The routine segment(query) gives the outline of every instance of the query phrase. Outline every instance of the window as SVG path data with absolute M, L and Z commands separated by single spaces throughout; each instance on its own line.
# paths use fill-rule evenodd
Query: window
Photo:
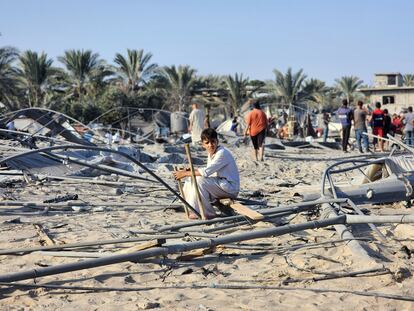
M 388 77 L 387 75 L 388 82 L 387 80 L 387 85 L 396 85 L 396 75 L 390 75 Z
M 383 105 L 390 104 L 394 104 L 395 102 L 395 96 L 383 96 L 382 99 L 382 103 Z

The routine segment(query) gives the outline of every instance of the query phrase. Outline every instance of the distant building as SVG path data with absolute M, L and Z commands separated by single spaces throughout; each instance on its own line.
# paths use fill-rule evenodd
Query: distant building
M 375 75 L 374 82 L 374 86 L 369 88 L 363 88 L 359 89 L 367 98 L 367 104 L 375 104 L 375 102 L 379 102 L 384 106 L 381 108 L 387 108 L 390 113 L 399 112 L 406 109 L 409 105 L 414 107 L 414 87 L 403 86 L 403 76 L 399 73 L 379 73 Z

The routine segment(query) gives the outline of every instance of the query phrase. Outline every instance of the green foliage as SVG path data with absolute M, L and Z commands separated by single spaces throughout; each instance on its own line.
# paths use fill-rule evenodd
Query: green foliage
M 230 75 L 226 76 L 224 80 L 228 91 L 228 99 L 230 103 L 232 109 L 233 115 L 237 115 L 239 109 L 242 105 L 248 98 L 247 93 L 247 87 L 249 80 L 248 78 L 243 78 L 243 74 L 239 74 L 235 73 L 234 77 Z
M 158 67 L 157 64 L 149 64 L 152 57 L 152 53 L 146 53 L 142 50 L 133 50 L 127 49 L 127 55 L 126 57 L 118 53 L 117 53 L 115 57 L 114 62 L 118 65 L 116 69 L 117 73 L 125 91 L 128 92 L 137 91 L 155 75 Z
M 335 80 L 336 84 L 335 87 L 337 91 L 339 96 L 344 99 L 347 99 L 348 103 L 350 103 L 356 99 L 364 97 L 362 96 L 364 95 L 357 90 L 362 86 L 363 82 L 362 80 L 355 76 L 344 76 L 339 79 Z
M 307 76 L 304 74 L 302 69 L 295 73 L 293 73 L 290 67 L 285 74 L 275 69 L 274 68 L 275 79 L 274 90 L 277 97 L 281 98 L 284 103 L 288 105 L 294 105 L 304 101 L 307 99 L 308 95 L 306 92 L 302 92 L 303 84 Z
M 39 54 L 29 50 L 22 53 L 19 58 L 19 67 L 17 72 L 18 80 L 20 83 L 20 87 L 27 90 L 27 96 L 25 97 L 30 107 L 47 106 L 43 101 L 48 91 L 51 91 L 53 82 L 53 77 L 60 72 L 57 68 L 52 67 L 53 60 L 47 58 L 47 54 L 43 53 Z
M 333 94 L 332 93 L 332 88 L 326 86 L 325 82 L 317 79 L 311 79 L 305 81 L 303 88 L 303 92 L 307 94 L 307 101 L 309 105 L 315 106 L 321 110 L 328 107 L 331 103 Z
M 196 80 L 195 76 L 196 70 L 187 65 L 184 66 L 180 65 L 177 69 L 174 65 L 169 67 L 164 67 L 161 72 L 165 85 L 165 89 L 169 99 L 168 103 L 171 110 L 177 109 L 181 111 L 188 107 L 191 99 L 191 92 L 193 89 Z
M 58 59 L 66 68 L 65 82 L 66 82 L 64 86 L 67 94 L 67 98 L 78 100 L 82 102 L 84 96 L 91 93 L 96 92 L 97 88 L 100 85 L 104 83 L 105 78 L 111 75 L 112 71 L 108 68 L 103 60 L 99 59 L 99 55 L 89 50 L 66 50 L 63 56 L 58 57 Z
M 403 85 L 407 87 L 413 87 L 414 85 L 414 75 L 412 74 L 405 74 L 403 77 Z
M 211 75 L 201 76 L 197 76 L 195 79 L 194 85 L 194 89 L 198 90 L 203 89 L 221 89 L 225 87 L 224 81 L 223 77 L 216 75 L 215 75 L 209 74 Z
M 17 109 L 18 107 L 15 99 L 18 94 L 16 77 L 17 75 L 17 71 L 15 67 L 13 67 L 13 63 L 17 57 L 18 53 L 17 49 L 10 47 L 1 47 L 0 50 L 0 101 L 7 107 L 11 110 Z

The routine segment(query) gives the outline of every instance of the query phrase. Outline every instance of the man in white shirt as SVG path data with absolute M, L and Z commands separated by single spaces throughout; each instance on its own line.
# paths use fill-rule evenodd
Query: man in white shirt
M 192 144 L 195 145 L 200 142 L 201 132 L 203 131 L 205 123 L 205 115 L 203 111 L 204 110 L 199 109 L 197 103 L 193 102 L 192 105 L 192 110 L 189 117 L 189 122 L 190 122 L 188 130 L 192 137 Z
M 209 128 L 202 131 L 201 136 L 202 146 L 208 153 L 208 159 L 206 168 L 195 169 L 195 173 L 202 203 L 205 211 L 206 218 L 214 218 L 216 214 L 210 202 L 220 198 L 236 198 L 240 189 L 240 181 L 239 172 L 235 161 L 230 151 L 226 148 L 219 145 L 217 133 L 214 129 Z M 195 188 L 191 180 L 187 180 L 183 188 L 184 194 L 186 201 L 198 211 L 200 211 Z M 191 171 L 180 170 L 173 173 L 177 180 L 187 177 L 191 177 Z M 195 215 L 190 215 L 190 218 L 196 218 Z

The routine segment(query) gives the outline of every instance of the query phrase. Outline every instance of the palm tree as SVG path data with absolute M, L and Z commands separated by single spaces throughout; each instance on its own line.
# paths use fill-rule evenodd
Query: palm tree
M 24 52 L 19 58 L 19 62 L 18 76 L 23 88 L 27 90 L 27 94 L 28 102 L 30 107 L 37 106 L 44 106 L 43 100 L 45 95 L 48 90 L 52 78 L 59 70 L 53 67 L 52 66 L 53 60 L 48 58 L 46 54 L 42 52 L 41 54 L 29 50 Z
M 414 86 L 414 75 L 412 74 L 405 74 L 403 77 L 403 85 L 409 87 L 410 87 Z
M 170 98 L 172 105 L 178 108 L 179 111 L 183 111 L 188 104 L 191 98 L 191 92 L 196 81 L 195 76 L 196 70 L 187 65 L 183 66 L 180 65 L 177 69 L 174 65 L 169 67 L 164 67 L 161 72 L 164 78 L 166 86 L 166 90 Z
M 1 47 L 0 50 L 0 102 L 6 105 L 10 109 L 16 109 L 17 107 L 13 102 L 12 97 L 16 95 L 16 78 L 17 70 L 12 65 L 18 55 L 17 49 L 10 47 Z
M 158 66 L 154 63 L 150 64 L 150 61 L 152 57 L 152 53 L 146 53 L 142 50 L 133 50 L 127 49 L 127 56 L 125 57 L 117 52 L 114 61 L 118 66 L 117 71 L 124 84 L 125 88 L 127 92 L 136 91 L 152 77 L 155 73 Z
M 90 83 L 92 83 L 94 79 L 98 78 L 102 81 L 111 72 L 106 70 L 106 66 L 103 60 L 99 59 L 99 54 L 94 53 L 90 50 L 66 50 L 63 56 L 58 57 L 59 61 L 64 64 L 68 73 L 66 79 L 68 83 L 69 97 L 79 99 L 79 103 L 83 101 L 83 97 L 87 92 L 86 86 Z
M 232 110 L 234 116 L 236 116 L 239 109 L 244 102 L 247 98 L 247 94 L 246 87 L 249 81 L 248 77 L 244 79 L 242 74 L 238 75 L 237 73 L 233 76 L 229 75 L 224 78 L 224 79 L 228 92 L 228 97 Z
M 337 86 L 335 86 L 338 91 L 340 96 L 347 100 L 348 102 L 349 103 L 355 99 L 357 97 L 363 96 L 362 95 L 358 90 L 362 85 L 363 83 L 364 82 L 357 77 L 355 76 L 344 76 L 339 79 L 335 79 L 336 85 Z
M 194 87 L 196 90 L 205 89 L 219 89 L 223 88 L 223 77 L 216 75 L 208 74 L 210 75 L 201 76 L 197 76 L 195 82 Z
M 307 76 L 304 74 L 302 69 L 295 73 L 292 73 L 292 69 L 288 68 L 286 75 L 276 69 L 273 71 L 276 77 L 274 86 L 276 96 L 280 97 L 285 104 L 289 105 L 289 110 L 291 114 L 293 110 L 291 106 L 303 101 L 307 98 L 308 94 L 306 92 L 302 92 L 303 84 Z
M 304 82 L 303 90 L 307 95 L 308 93 L 308 103 L 318 105 L 319 107 L 320 108 L 327 105 L 330 102 L 331 98 L 331 88 L 326 86 L 325 82 L 322 81 L 317 79 L 311 79 Z

